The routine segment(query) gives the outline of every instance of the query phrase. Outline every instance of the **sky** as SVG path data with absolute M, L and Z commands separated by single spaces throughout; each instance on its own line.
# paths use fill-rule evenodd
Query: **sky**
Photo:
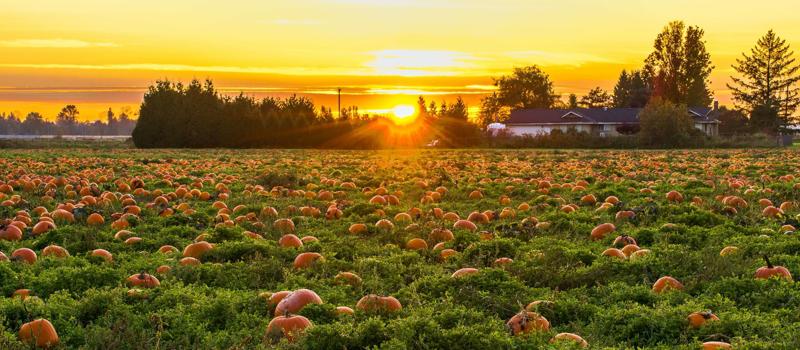
M 145 89 L 159 79 L 185 80 L 211 78 L 222 92 L 260 97 L 299 94 L 312 98 L 317 105 L 336 106 L 336 88 L 343 88 L 342 106 L 358 105 L 362 111 L 383 112 L 399 104 L 415 104 L 418 95 L 438 101 L 463 97 L 475 113 L 482 97 L 491 90 L 493 78 L 508 73 L 515 67 L 537 64 L 550 74 L 558 94 L 583 94 L 596 85 L 611 90 L 621 70 L 639 68 L 650 51 L 655 36 L 669 21 L 678 20 L 702 27 L 715 68 L 711 78 L 715 96 L 723 105 L 731 103 L 726 86 L 736 58 L 753 46 L 758 38 L 772 28 L 795 48 L 800 47 L 799 3 L 795 0 L 768 0 L 769 6 L 754 6 L 752 1 L 728 0 L 491 0 L 157 0 L 40 0 L 34 1 L 0 0 L 0 112 L 23 114 L 36 110 L 51 120 L 65 104 L 77 104 L 83 120 L 104 118 L 108 108 L 137 110 Z

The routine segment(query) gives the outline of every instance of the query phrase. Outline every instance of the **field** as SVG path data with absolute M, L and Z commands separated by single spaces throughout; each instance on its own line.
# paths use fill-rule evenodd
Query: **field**
M 54 348 L 121 349 L 379 349 L 506 349 L 581 348 L 581 338 L 591 348 L 625 348 L 700 349 L 704 342 L 730 343 L 737 349 L 800 349 L 800 259 L 797 233 L 800 195 L 800 154 L 797 150 L 651 151 L 522 151 L 444 150 L 364 152 L 348 151 L 203 150 L 197 151 L 97 149 L 45 150 L 0 150 L 0 257 L 0 349 L 30 349 L 23 339 L 33 337 L 42 344 L 55 339 L 42 321 L 42 333 L 22 324 L 41 318 L 50 321 L 59 338 Z

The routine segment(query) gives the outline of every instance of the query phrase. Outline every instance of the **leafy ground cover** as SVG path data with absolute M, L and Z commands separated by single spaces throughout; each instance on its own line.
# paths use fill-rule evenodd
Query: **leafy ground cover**
M 800 242 L 797 237 L 800 157 L 796 150 L 633 151 L 520 151 L 444 150 L 373 152 L 341 151 L 210 150 L 192 151 L 158 150 L 75 149 L 71 150 L 1 150 L 0 164 L 0 349 L 27 349 L 37 344 L 53 348 L 122 349 L 361 349 L 465 349 L 630 348 L 695 349 L 730 345 L 738 349 L 800 349 L 800 283 Z

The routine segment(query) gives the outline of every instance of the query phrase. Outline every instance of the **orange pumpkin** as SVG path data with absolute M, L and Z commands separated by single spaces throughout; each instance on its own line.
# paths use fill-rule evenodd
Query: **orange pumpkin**
M 413 238 L 406 243 L 406 248 L 412 250 L 427 250 L 428 246 L 426 241 L 419 238 Z
M 550 339 L 550 343 L 555 343 L 561 341 L 571 341 L 577 343 L 581 347 L 585 348 L 589 346 L 588 342 L 584 339 L 578 335 L 571 333 L 560 333 Z
M 732 349 L 732 348 L 731 344 L 725 342 L 715 341 L 708 341 L 710 342 L 705 342 L 702 344 L 703 350 L 715 350 L 728 349 Z
M 275 315 L 286 315 L 296 313 L 303 309 L 306 306 L 310 304 L 322 304 L 323 302 L 321 298 L 313 291 L 308 289 L 300 289 L 290 293 L 281 299 L 278 303 L 275 310 Z
M 658 279 L 653 286 L 652 289 L 655 293 L 661 293 L 673 290 L 684 290 L 684 285 L 674 278 L 669 276 L 665 276 Z
M 479 273 L 479 270 L 475 268 L 461 268 L 453 273 L 451 276 L 452 278 L 462 277 Z
M 271 320 L 267 328 L 267 336 L 273 339 L 279 339 L 281 336 L 286 338 L 289 342 L 293 342 L 305 332 L 305 330 L 313 326 L 310 320 L 302 316 L 296 315 L 281 315 Z
M 203 241 L 198 241 L 200 242 L 193 243 L 186 246 L 183 252 L 183 257 L 192 257 L 197 259 L 201 258 L 204 254 L 213 249 L 213 245 L 207 242 Z
M 595 227 L 591 232 L 590 235 L 593 240 L 598 240 L 603 238 L 610 233 L 615 231 L 616 229 L 615 225 L 611 223 L 605 223 Z
M 363 279 L 354 273 L 350 272 L 340 272 L 334 277 L 334 281 L 338 283 L 351 285 L 352 286 L 356 286 L 361 284 Z
M 786 267 L 782 266 L 773 266 L 767 256 L 763 256 L 767 265 L 763 267 L 758 268 L 755 274 L 755 279 L 767 279 L 775 277 L 785 279 L 789 281 L 793 281 L 790 271 Z
M 515 315 L 507 321 L 506 326 L 510 331 L 512 335 L 521 335 L 536 331 L 549 331 L 550 327 L 549 321 L 545 318 L 537 313 L 523 310 Z
M 295 259 L 293 263 L 294 268 L 298 269 L 307 268 L 312 266 L 318 262 L 324 261 L 324 257 L 320 254 L 315 252 L 305 252 L 298 255 Z
M 718 317 L 709 311 L 702 312 L 695 312 L 691 313 L 688 317 L 689 325 L 693 328 L 699 328 L 703 326 L 706 322 L 711 321 L 718 321 L 719 319 Z
M 56 245 L 50 245 L 43 249 L 42 254 L 43 257 L 47 257 L 50 256 L 58 258 L 64 258 L 69 256 L 69 255 L 68 251 L 64 248 Z
M 281 237 L 278 242 L 279 246 L 283 248 L 296 248 L 301 247 L 303 246 L 303 242 L 300 238 L 293 234 L 286 234 Z
M 402 309 L 402 304 L 395 298 L 391 296 L 379 296 L 374 294 L 370 294 L 361 298 L 356 305 L 356 309 L 358 309 L 367 312 L 395 312 Z
M 615 248 L 609 248 L 605 250 L 602 253 L 603 256 L 615 257 L 623 260 L 627 258 L 627 256 L 624 252 L 619 249 Z
M 19 261 L 24 262 L 30 264 L 34 264 L 37 260 L 37 254 L 32 250 L 28 248 L 20 248 L 12 252 L 11 259 L 14 261 Z
M 134 287 L 149 288 L 154 288 L 160 286 L 160 281 L 155 277 L 144 272 L 140 272 L 142 273 L 132 275 L 126 279 L 128 284 Z
M 45 348 L 50 348 L 59 344 L 59 337 L 54 327 L 50 321 L 45 319 L 39 319 L 23 324 L 19 332 L 19 337 L 21 341 L 35 345 L 36 347 Z

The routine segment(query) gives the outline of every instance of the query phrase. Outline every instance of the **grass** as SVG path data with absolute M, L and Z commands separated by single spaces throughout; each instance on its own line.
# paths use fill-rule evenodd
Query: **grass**
M 569 342 L 549 343 L 557 333 L 568 332 L 580 335 L 594 348 L 696 349 L 706 340 L 726 341 L 738 348 L 800 348 L 800 290 L 795 280 L 758 280 L 753 277 L 766 255 L 796 275 L 800 273 L 800 243 L 786 225 L 798 226 L 800 154 L 794 149 L 635 151 L 563 150 L 415 150 L 387 151 L 245 150 L 144 150 L 97 147 L 77 149 L 0 149 L 0 219 L 30 221 L 20 241 L 0 240 L 0 251 L 9 256 L 18 248 L 31 248 L 40 256 L 35 264 L 0 261 L 0 349 L 28 349 L 17 334 L 22 324 L 40 317 L 51 320 L 61 338 L 59 348 L 114 349 L 344 349 L 527 349 L 575 347 Z M 276 315 L 267 298 L 275 291 L 313 289 L 325 303 L 300 310 L 314 325 L 292 342 L 266 333 L 267 326 Z M 551 330 L 513 336 L 505 322 L 535 300 L 547 301 L 534 309 L 551 324 Z M 36 236 L 31 229 L 41 216 L 35 208 L 41 206 L 51 213 L 67 202 L 79 207 L 72 212 L 76 222 L 56 221 L 57 228 Z M 617 259 L 601 255 L 622 234 L 633 237 L 649 254 L 633 259 Z M 392 295 L 404 305 L 400 312 L 368 312 L 355 306 L 367 294 Z M 485 222 L 474 215 L 477 231 L 454 228 L 454 222 L 436 215 L 436 207 L 465 219 L 475 212 L 506 213 Z M 279 218 L 292 219 L 298 237 L 309 237 L 301 247 L 283 248 L 277 243 L 284 233 L 272 224 Z M 214 245 L 197 266 L 181 266 L 183 247 L 202 239 Z M 127 218 L 128 230 L 142 241 L 130 245 L 112 224 L 133 204 L 125 196 L 132 198 L 142 213 Z M 160 287 L 134 291 L 125 281 L 142 270 L 159 278 Z M 685 290 L 659 294 L 651 291 L 655 280 L 670 275 L 685 284 Z M 688 327 L 688 314 L 709 309 L 720 318 L 699 328 Z M 325 259 L 306 269 L 293 268 L 295 257 L 304 252 L 319 252 Z M 614 223 L 617 231 L 597 240 L 589 239 L 593 227 L 606 222 Z M 776 217 L 762 215 L 762 198 L 786 209 Z M 43 256 L 45 246 L 63 246 L 71 256 L 64 258 Z M 359 275 L 361 283 L 345 285 L 334 278 L 345 270 Z M 748 202 L 734 212 L 722 201 L 733 194 Z M 399 205 L 376 204 L 373 198 L 380 193 L 397 197 Z M 454 239 L 440 243 L 431 233 L 439 229 L 451 229 Z M 416 237 L 426 241 L 428 249 L 407 250 L 406 243 Z M 112 263 L 90 255 L 95 248 L 113 253 Z M 468 266 L 479 270 L 475 275 L 453 278 L 452 273 Z M 100 226 L 89 226 L 86 219 L 93 212 L 106 219 Z M 353 235 L 347 231 L 354 223 L 365 223 L 368 232 Z M 667 201 L 666 194 L 674 189 L 684 196 L 681 202 Z M 720 252 L 726 246 L 738 246 L 738 253 L 721 257 Z M 355 315 L 338 315 L 336 306 L 355 308 Z M 608 196 L 618 196 L 620 203 L 600 209 Z M 31 298 L 11 297 L 18 289 L 30 289 Z M 633 210 L 634 218 L 616 220 L 617 212 Z M 380 218 L 394 222 L 391 230 L 377 228 Z M 177 247 L 178 254 L 158 253 L 165 244 Z M 442 258 L 443 248 L 456 251 L 450 258 Z M 508 265 L 495 263 L 500 257 L 513 259 Z M 591 194 L 599 201 L 592 204 L 584 197 Z M 411 221 L 402 220 L 400 213 L 410 213 Z M 156 273 L 160 266 L 170 267 L 168 272 Z M 441 199 L 431 195 L 440 187 Z

